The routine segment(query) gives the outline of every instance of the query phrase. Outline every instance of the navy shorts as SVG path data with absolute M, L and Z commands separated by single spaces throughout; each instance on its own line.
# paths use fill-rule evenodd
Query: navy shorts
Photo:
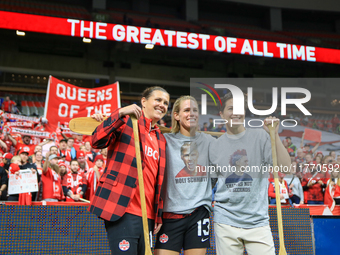
M 157 236 L 155 248 L 158 249 L 162 249 L 180 252 L 182 248 L 185 250 L 203 248 L 210 248 L 210 218 L 210 213 L 204 206 L 200 206 L 202 207 L 197 208 L 193 213 L 184 218 L 178 219 L 163 219 L 163 224 Z
M 137 254 L 144 255 L 145 251 L 144 237 L 143 232 L 142 217 L 126 213 L 118 220 L 113 222 L 108 221 L 104 221 L 110 248 L 111 250 L 111 254 L 115 254 L 133 255 Z M 150 237 L 149 238 L 152 243 L 152 233 L 154 225 L 154 221 L 149 219 L 148 220 L 149 232 Z

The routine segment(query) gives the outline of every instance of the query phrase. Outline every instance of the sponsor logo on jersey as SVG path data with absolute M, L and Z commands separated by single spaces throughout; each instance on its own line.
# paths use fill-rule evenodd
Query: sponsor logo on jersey
M 155 160 L 158 160 L 159 159 L 158 152 L 157 150 L 154 150 L 150 147 L 146 145 L 145 146 L 145 155 L 149 157 L 151 157 Z

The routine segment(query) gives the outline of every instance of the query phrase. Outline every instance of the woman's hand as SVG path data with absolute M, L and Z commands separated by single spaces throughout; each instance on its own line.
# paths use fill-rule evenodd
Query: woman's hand
M 271 117 L 267 117 L 264 121 L 264 123 L 263 128 L 267 131 L 265 132 L 269 133 L 269 129 L 267 125 L 274 125 L 275 122 L 278 122 L 278 124 L 275 129 L 275 134 L 278 134 L 279 126 L 280 126 L 279 123 L 280 120 L 278 118 L 270 116 Z
M 132 104 L 132 105 L 127 106 L 120 109 L 119 112 L 119 117 L 120 117 L 133 114 L 134 115 L 135 115 L 138 120 L 142 115 L 142 109 L 137 105 L 136 104 Z
M 99 122 L 105 121 L 103 120 L 108 117 L 106 114 L 96 113 L 97 114 L 92 114 L 91 116 L 92 118 L 97 120 Z
M 153 234 L 157 234 L 161 228 L 162 224 L 155 223 Z

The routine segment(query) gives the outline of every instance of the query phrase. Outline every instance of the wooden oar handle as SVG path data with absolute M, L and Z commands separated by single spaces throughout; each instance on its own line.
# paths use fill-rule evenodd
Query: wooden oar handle
M 278 229 L 279 233 L 279 243 L 280 247 L 279 251 L 279 255 L 285 255 L 287 254 L 285 249 L 284 238 L 283 230 L 282 213 L 281 205 L 280 192 L 278 176 L 278 171 L 277 173 L 278 167 L 277 161 L 276 144 L 276 128 L 278 124 L 278 122 L 271 122 L 271 123 L 267 125 L 269 131 L 271 142 L 272 153 L 273 167 L 273 172 L 275 187 L 276 208 L 277 212 Z
M 79 200 L 83 202 L 90 203 L 90 201 L 82 198 L 79 198 Z
M 277 122 L 273 122 L 267 125 L 267 128 L 268 126 L 271 141 L 272 155 L 273 162 L 273 166 L 277 166 L 277 162 L 276 145 L 276 132 L 275 134 L 276 127 L 278 124 Z
M 152 252 L 150 246 L 149 230 L 148 227 L 147 212 L 145 194 L 143 176 L 142 166 L 141 161 L 140 146 L 139 135 L 138 122 L 137 118 L 133 115 L 129 115 L 132 121 L 135 146 L 136 156 L 137 165 L 138 179 L 140 194 L 140 198 L 142 214 L 143 232 L 144 236 L 145 248 L 145 255 L 152 255 Z

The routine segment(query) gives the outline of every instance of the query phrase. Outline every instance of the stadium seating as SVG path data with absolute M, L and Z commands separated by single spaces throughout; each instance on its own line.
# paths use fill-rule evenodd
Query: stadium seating
M 30 109 L 29 109 L 27 101 L 23 100 L 22 102 L 21 100 L 21 111 L 23 115 L 25 115 L 29 116 L 30 114 Z
M 22 13 L 37 14 L 60 17 L 69 17 L 83 19 L 91 19 L 91 15 L 84 7 L 78 6 L 65 5 L 52 3 L 47 3 L 31 1 L 29 2 L 22 0 L 3 0 L 0 4 L 0 10 L 20 12 Z

